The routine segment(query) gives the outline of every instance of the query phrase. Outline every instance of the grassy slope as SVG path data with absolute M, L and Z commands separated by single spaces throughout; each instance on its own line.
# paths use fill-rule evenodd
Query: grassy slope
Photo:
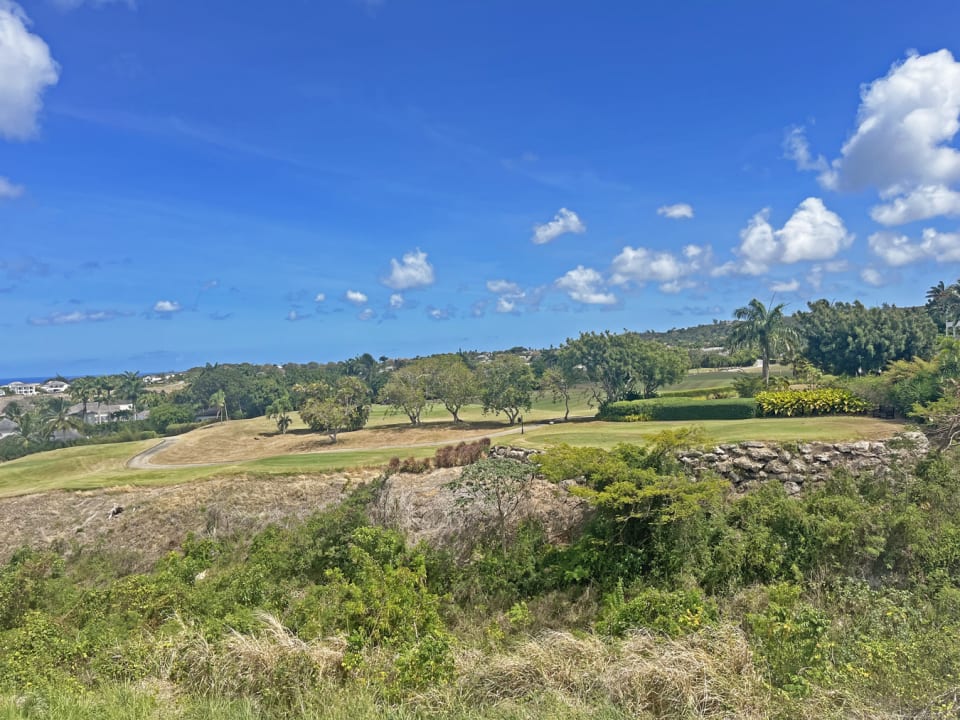
M 59 489 L 75 490 L 124 485 L 162 485 L 216 477 L 246 475 L 285 475 L 328 472 L 354 467 L 379 466 L 395 455 L 423 457 L 434 454 L 434 447 L 394 447 L 354 450 L 350 449 L 298 454 L 287 454 L 216 466 L 150 470 L 134 470 L 124 467 L 129 458 L 154 445 L 155 441 L 77 447 L 37 454 L 0 465 L 0 497 Z M 887 437 L 903 427 L 899 423 L 860 417 L 827 417 L 701 422 L 710 442 L 727 442 L 749 439 L 779 441 L 838 440 Z M 499 442 L 544 448 L 561 442 L 608 447 L 620 442 L 640 442 L 663 429 L 690 425 L 682 422 L 645 423 L 612 423 L 591 421 L 565 423 L 529 428 L 523 435 L 511 434 Z

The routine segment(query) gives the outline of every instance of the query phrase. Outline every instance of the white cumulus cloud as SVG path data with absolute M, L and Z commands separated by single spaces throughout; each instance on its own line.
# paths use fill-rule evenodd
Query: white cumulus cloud
M 632 282 L 640 284 L 651 282 L 661 283 L 661 290 L 674 293 L 694 285 L 685 278 L 702 270 L 711 262 L 712 252 L 708 246 L 687 245 L 683 248 L 682 257 L 663 251 L 656 251 L 641 247 L 635 248 L 627 246 L 613 259 L 611 283 L 615 285 L 622 285 Z
M 367 303 L 368 297 L 366 294 L 359 291 L 351 290 L 347 290 L 345 294 L 346 300 L 350 302 L 358 305 Z
M 809 197 L 800 204 L 782 228 L 774 230 L 769 221 L 769 209 L 765 209 L 754 215 L 740 234 L 741 242 L 735 252 L 740 258 L 739 262 L 729 262 L 714 270 L 714 275 L 724 275 L 732 273 L 759 275 L 766 273 L 775 264 L 790 264 L 802 261 L 828 260 L 853 243 L 854 236 L 847 231 L 841 218 L 827 208 L 819 198 Z
M 693 207 L 690 204 L 682 203 L 662 206 L 657 209 L 657 214 L 664 217 L 672 219 L 690 219 L 694 217 Z
M 418 249 L 412 252 L 404 254 L 401 261 L 391 259 L 391 271 L 388 277 L 382 280 L 383 284 L 395 290 L 403 290 L 431 285 L 434 281 L 434 269 L 427 259 L 427 254 Z
M 561 208 L 552 220 L 540 225 L 535 225 L 532 240 L 535 244 L 543 244 L 548 243 L 562 235 L 568 233 L 580 234 L 586 232 L 586 226 L 581 220 L 576 213 L 566 208 Z
M 882 225 L 893 226 L 940 216 L 960 216 L 960 193 L 944 185 L 924 185 L 914 189 L 903 195 L 892 198 L 891 202 L 873 207 L 870 212 L 871 218 Z
M 46 88 L 57 83 L 59 76 L 59 66 L 53 59 L 45 41 L 28 30 L 30 20 L 20 6 L 10 0 L 0 0 L 0 136 L 15 140 L 26 140 L 37 134 L 37 117 L 42 107 L 42 96 Z
M 795 279 L 788 281 L 783 281 L 773 282 L 770 286 L 770 290 L 773 292 L 788 293 L 795 292 L 799 289 L 800 285 L 799 281 Z
M 876 233 L 867 240 L 871 250 L 889 266 L 901 266 L 924 260 L 932 260 L 940 262 L 960 262 L 960 232 L 954 233 L 940 232 L 931 228 L 923 229 L 920 240 L 915 241 L 907 236 L 888 231 Z
M 20 197 L 24 191 L 23 187 L 15 184 L 5 177 L 0 176 L 0 199 L 12 199 Z
M 555 282 L 557 288 L 566 292 L 572 300 L 586 304 L 611 305 L 617 303 L 617 298 L 613 293 L 603 292 L 603 277 L 598 271 L 580 265 L 576 268 L 569 271 Z
M 180 303 L 176 301 L 164 300 L 158 300 L 153 307 L 154 312 L 161 313 L 174 313 L 179 311 L 182 309 Z
M 949 183 L 960 179 L 960 151 L 948 145 L 960 128 L 960 65 L 947 49 L 924 55 L 911 55 L 902 62 L 894 65 L 886 76 L 862 87 L 856 130 L 843 146 L 840 157 L 832 162 L 830 170 L 820 176 L 826 187 L 854 191 L 873 186 L 884 192 L 897 187 Z
M 404 299 L 401 293 L 395 293 L 390 295 L 389 302 L 389 306 L 393 309 L 399 309 L 403 307 L 404 303 Z

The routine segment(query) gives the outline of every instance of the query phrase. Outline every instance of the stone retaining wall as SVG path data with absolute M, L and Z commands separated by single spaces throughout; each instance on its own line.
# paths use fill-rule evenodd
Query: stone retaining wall
M 788 444 L 753 441 L 719 445 L 710 450 L 685 450 L 677 454 L 680 461 L 696 476 L 712 472 L 730 481 L 738 492 L 744 492 L 764 482 L 781 482 L 788 494 L 795 495 L 828 479 L 834 471 L 841 468 L 856 473 L 867 471 L 881 475 L 897 470 L 908 469 L 929 451 L 929 442 L 923 434 L 918 432 L 906 432 L 884 441 L 863 441 L 834 443 L 818 442 Z M 496 446 L 490 449 L 490 456 L 529 462 L 531 457 L 542 451 L 508 446 Z
M 724 444 L 707 451 L 689 450 L 680 452 L 678 458 L 696 475 L 709 471 L 728 479 L 738 491 L 744 492 L 762 482 L 781 482 L 789 495 L 801 493 L 803 488 L 823 482 L 836 470 L 843 468 L 855 473 L 867 471 L 881 475 L 908 468 L 927 453 L 929 444 L 925 436 L 918 432 L 907 432 L 885 441 L 865 441 L 834 443 L 821 442 L 782 444 L 751 441 L 734 444 Z

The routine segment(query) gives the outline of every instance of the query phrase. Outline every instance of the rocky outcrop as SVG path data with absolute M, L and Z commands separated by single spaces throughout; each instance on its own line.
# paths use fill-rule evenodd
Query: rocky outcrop
M 411 545 L 423 540 L 433 546 L 451 549 L 458 553 L 468 553 L 478 541 L 493 530 L 493 517 L 481 508 L 458 502 L 458 494 L 448 486 L 461 474 L 463 468 L 445 468 L 421 474 L 400 473 L 390 476 L 384 483 L 372 514 L 374 521 L 400 531 Z M 587 502 L 571 494 L 565 484 L 559 485 L 542 478 L 533 477 L 519 506 L 509 514 L 508 523 L 513 529 L 523 519 L 532 518 L 541 523 L 549 540 L 553 542 L 568 542 L 574 537 L 591 511 Z M 520 458 L 496 453 L 497 447 L 490 453 L 500 457 Z M 513 451 L 522 450 L 518 448 L 507 448 Z
M 864 441 L 833 443 L 818 442 L 787 444 L 779 444 L 753 441 L 720 445 L 708 450 L 683 450 L 678 456 L 682 463 L 696 475 L 714 473 L 729 480 L 739 492 L 744 492 L 764 482 L 781 482 L 789 495 L 799 494 L 803 489 L 824 482 L 835 470 L 844 469 L 854 473 L 868 472 L 884 475 L 909 468 L 929 450 L 929 444 L 923 433 L 907 432 L 885 441 Z

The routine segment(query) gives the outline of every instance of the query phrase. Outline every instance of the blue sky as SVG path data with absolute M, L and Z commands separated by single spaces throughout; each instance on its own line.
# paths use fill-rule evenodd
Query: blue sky
M 171 369 L 209 362 L 327 361 L 360 354 L 403 356 L 461 349 L 556 345 L 584 329 L 663 329 L 728 318 L 752 297 L 787 302 L 792 311 L 817 298 L 921 305 L 927 286 L 960 276 L 960 153 L 956 148 L 960 102 L 960 6 L 955 2 L 740 3 L 380 0 L 290 0 L 269 5 L 238 0 L 0 0 L 0 347 L 0 376 Z

